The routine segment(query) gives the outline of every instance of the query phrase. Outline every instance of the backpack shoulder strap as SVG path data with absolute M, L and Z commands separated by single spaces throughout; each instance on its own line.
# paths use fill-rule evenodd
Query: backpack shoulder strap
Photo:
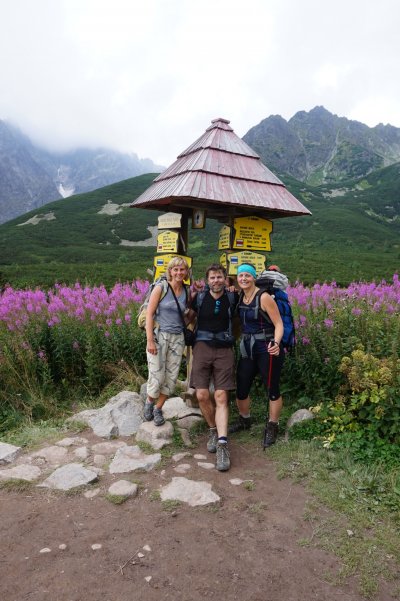
M 269 290 L 262 289 L 258 290 L 255 296 L 256 301 L 255 310 L 255 316 L 256 320 L 259 312 L 263 318 L 267 321 L 271 323 L 271 319 L 268 314 L 261 306 L 261 296 L 264 294 L 268 294 L 273 297 L 268 291 Z
M 161 294 L 159 303 L 165 297 L 168 292 L 169 286 L 169 284 L 167 280 L 163 278 L 158 282 L 154 283 L 157 284 L 159 284 L 161 288 Z
M 206 294 L 207 292 L 207 290 L 201 290 L 197 295 L 196 301 L 197 307 L 197 314 L 199 314 L 200 310 Z
M 230 307 L 230 311 L 233 316 L 234 311 L 236 307 L 235 294 L 235 292 L 228 290 L 226 291 L 228 298 Z

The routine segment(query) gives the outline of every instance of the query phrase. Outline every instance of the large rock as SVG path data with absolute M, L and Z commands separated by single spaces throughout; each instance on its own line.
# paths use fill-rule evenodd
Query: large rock
M 32 463 L 40 465 L 44 465 L 48 464 L 51 466 L 57 466 L 65 462 L 68 452 L 66 448 L 55 445 L 51 445 L 53 446 L 44 447 L 38 451 L 34 452 L 27 456 L 27 460 Z
M 153 449 L 158 450 L 167 445 L 172 443 L 173 433 L 173 427 L 171 422 L 167 421 L 161 426 L 156 426 L 153 421 L 149 422 L 143 422 L 140 427 L 136 435 L 136 441 L 141 441 L 150 445 Z
M 190 430 L 198 424 L 204 422 L 204 418 L 202 416 L 196 415 L 188 415 L 177 419 L 176 423 L 178 427 L 178 428 L 183 429 Z
M 54 471 L 47 479 L 38 486 L 67 491 L 73 488 L 84 486 L 99 479 L 97 473 L 80 465 L 82 464 L 71 463 L 63 466 Z
M 129 481 L 125 480 L 119 480 L 111 485 L 108 490 L 108 494 L 126 498 L 136 496 L 138 491 L 138 485 Z
M 129 436 L 136 433 L 143 421 L 143 402 L 140 396 L 136 393 L 128 391 L 123 391 L 111 399 L 103 408 L 95 410 L 86 410 L 72 416 L 68 421 L 81 421 L 88 424 L 97 436 L 105 438 L 110 438 L 114 436 Z
M 171 482 L 161 489 L 161 500 L 177 500 L 187 503 L 191 506 L 206 505 L 220 501 L 220 497 L 211 490 L 211 484 L 207 482 L 190 480 L 183 477 L 173 477 Z
M 287 422 L 286 428 L 285 439 L 287 440 L 289 436 L 289 430 L 294 424 L 302 422 L 302 421 L 315 419 L 315 415 L 307 409 L 299 409 L 291 415 Z
M 27 464 L 22 464 L 17 466 L 0 471 L 0 480 L 11 480 L 15 479 L 20 480 L 25 480 L 31 482 L 38 479 L 41 475 L 41 471 L 39 467 L 33 465 Z
M 161 454 L 157 453 L 148 455 L 142 452 L 138 446 L 125 446 L 118 449 L 114 458 L 109 468 L 109 473 L 126 473 L 138 471 L 146 472 L 150 471 L 155 467 L 161 463 Z
M 126 446 L 126 442 L 120 441 L 114 440 L 116 441 L 110 441 L 93 444 L 91 448 L 93 452 L 97 454 L 112 455 L 118 450 L 116 449 Z
M 21 448 L 7 443 L 0 442 L 0 465 L 13 462 L 21 452 Z
M 81 437 L 68 437 L 54 443 L 56 444 L 56 445 L 64 447 L 79 446 L 88 444 L 89 441 L 85 438 Z
M 164 403 L 163 408 L 163 414 L 166 419 L 181 419 L 187 416 L 191 416 L 193 415 L 201 417 L 202 415 L 200 408 L 189 408 L 181 397 L 174 397 L 169 399 Z

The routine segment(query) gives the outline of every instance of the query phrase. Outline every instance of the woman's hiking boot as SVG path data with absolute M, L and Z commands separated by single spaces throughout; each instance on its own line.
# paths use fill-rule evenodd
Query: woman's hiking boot
M 150 401 L 147 399 L 144 406 L 144 419 L 147 421 L 152 421 L 154 416 L 153 414 L 154 410 L 154 403 Z
M 279 424 L 275 422 L 269 421 L 266 425 L 264 432 L 263 441 L 263 449 L 267 448 L 271 446 L 276 442 L 278 434 L 279 428 Z
M 164 415 L 163 417 L 162 409 L 155 407 L 154 408 L 154 413 L 153 411 L 154 419 L 154 425 L 159 426 L 163 425 L 165 422 Z
M 241 431 L 249 430 L 250 429 L 252 424 L 252 420 L 251 417 L 244 417 L 241 415 L 239 415 L 238 420 L 229 426 L 228 431 L 229 433 L 233 433 Z
M 227 443 L 218 442 L 216 448 L 216 469 L 219 471 L 228 471 L 230 468 L 230 455 Z
M 209 435 L 207 443 L 207 451 L 210 453 L 216 453 L 218 437 L 217 428 L 210 428 L 209 431 Z

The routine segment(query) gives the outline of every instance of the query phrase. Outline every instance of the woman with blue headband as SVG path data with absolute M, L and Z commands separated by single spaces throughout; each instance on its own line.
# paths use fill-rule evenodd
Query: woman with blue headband
M 238 309 L 242 330 L 242 335 L 240 345 L 240 357 L 237 368 L 237 404 L 239 412 L 239 421 L 231 426 L 230 432 L 249 429 L 251 425 L 249 393 L 255 377 L 259 373 L 268 394 L 269 402 L 269 416 L 267 420 L 263 438 L 263 445 L 264 449 L 275 443 L 277 438 L 279 419 L 283 403 L 282 397 L 280 393 L 280 376 L 284 358 L 284 352 L 281 342 L 283 335 L 283 325 L 279 310 L 273 298 L 265 291 L 260 290 L 256 285 L 257 274 L 254 266 L 247 264 L 238 266 L 237 279 L 241 292 Z

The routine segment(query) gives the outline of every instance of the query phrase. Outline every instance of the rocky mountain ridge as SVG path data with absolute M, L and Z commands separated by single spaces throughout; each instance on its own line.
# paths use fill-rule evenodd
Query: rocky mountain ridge
M 158 173 L 164 168 L 156 165 L 149 159 L 139 159 L 136 154 L 126 154 L 104 148 L 93 149 L 81 148 L 65 153 L 52 153 L 37 146 L 17 128 L 0 119 L 0 224 L 13 218 L 44 205 L 51 201 L 86 192 L 145 173 Z
M 393 126 L 380 124 L 372 128 L 362 123 L 332 114 L 322 106 L 317 106 L 308 112 L 304 111 L 297 112 L 288 122 L 279 115 L 271 115 L 249 130 L 243 138 L 260 156 L 262 160 L 271 170 L 281 174 L 286 174 L 312 185 L 328 184 L 362 177 L 377 169 L 388 166 L 400 161 L 400 129 Z

